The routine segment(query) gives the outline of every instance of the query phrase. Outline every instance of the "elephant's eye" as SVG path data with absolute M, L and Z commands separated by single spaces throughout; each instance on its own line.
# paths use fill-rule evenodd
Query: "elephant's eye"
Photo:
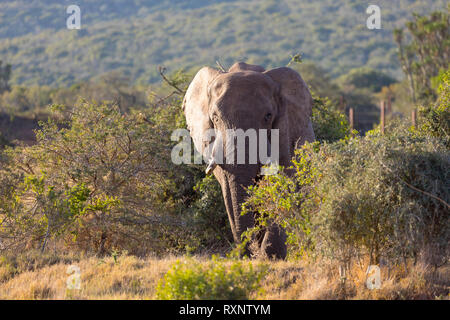
M 214 115 L 212 116 L 212 120 L 214 123 L 218 123 L 218 119 L 219 120 L 217 115 Z
M 273 114 L 270 113 L 266 114 L 264 118 L 266 122 L 270 121 L 272 117 L 272 115 Z

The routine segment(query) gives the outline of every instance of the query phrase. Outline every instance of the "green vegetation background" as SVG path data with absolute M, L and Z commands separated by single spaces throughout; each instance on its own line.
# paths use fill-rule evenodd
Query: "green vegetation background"
M 187 72 L 206 64 L 213 65 L 218 58 L 225 65 L 231 65 L 236 59 L 271 67 L 285 65 L 289 60 L 288 54 L 302 53 L 305 59 L 318 64 L 334 78 L 347 73 L 351 69 L 366 66 L 386 73 L 397 78 L 401 78 L 401 71 L 392 34 L 393 29 L 401 26 L 412 17 L 412 13 L 426 14 L 432 11 L 445 9 L 446 0 L 422 1 L 401 0 L 373 2 L 381 7 L 382 30 L 367 30 L 366 25 L 368 3 L 363 1 L 351 0 L 338 1 L 326 0 L 315 1 L 279 0 L 256 1 L 216 0 L 171 1 L 165 0 L 114 0 L 104 1 L 88 0 L 76 1 L 81 8 L 82 30 L 66 30 L 66 8 L 72 2 L 55 0 L 35 1 L 7 1 L 0 2 L 0 56 L 13 66 L 12 84 L 35 85 L 65 86 L 96 77 L 113 70 L 117 70 L 139 84 L 154 83 L 160 80 L 156 66 L 161 65 L 171 66 L 172 71 L 183 67 Z

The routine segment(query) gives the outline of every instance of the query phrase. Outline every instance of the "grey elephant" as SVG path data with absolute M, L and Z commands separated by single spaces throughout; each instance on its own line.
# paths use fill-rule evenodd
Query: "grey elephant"
M 188 128 L 196 149 L 203 154 L 208 147 L 204 138 L 205 132 L 211 129 L 220 132 L 224 137 L 226 129 L 256 129 L 278 129 L 279 141 L 279 164 L 288 168 L 296 147 L 308 141 L 314 141 L 315 137 L 310 117 L 312 112 L 312 98 L 307 86 L 299 74 L 291 68 L 283 67 L 266 71 L 263 67 L 240 62 L 235 64 L 226 72 L 207 67 L 202 68 L 196 75 L 187 90 L 183 102 L 183 106 Z M 220 163 L 213 157 L 208 160 L 207 173 L 212 172 L 220 183 L 233 236 L 235 242 L 240 243 L 242 233 L 255 225 L 255 213 L 241 215 L 241 206 L 247 195 L 247 187 L 255 183 L 255 179 L 259 176 L 262 164 L 258 163 L 237 164 L 231 161 Z M 280 226 L 273 224 L 264 229 L 257 239 L 257 255 L 271 258 L 284 259 L 286 255 L 286 234 Z M 215 139 L 214 144 L 223 143 L 223 140 Z

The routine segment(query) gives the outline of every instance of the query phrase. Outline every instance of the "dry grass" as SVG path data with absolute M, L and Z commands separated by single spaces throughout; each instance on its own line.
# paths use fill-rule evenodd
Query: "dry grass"
M 266 278 L 265 288 L 271 288 L 264 298 L 271 299 L 284 299 L 288 300 L 297 299 L 303 300 L 330 299 L 379 299 L 383 300 L 412 299 L 450 299 L 450 267 L 447 265 L 436 270 L 433 268 L 420 263 L 408 266 L 408 272 L 401 266 L 381 266 L 381 289 L 369 290 L 366 285 L 366 272 L 368 263 L 353 264 L 343 280 L 339 273 L 339 268 L 335 265 L 323 263 L 305 263 L 305 267 L 300 271 L 295 268 L 284 274 L 280 273 L 284 269 L 278 269 L 278 271 Z M 274 283 L 280 283 L 277 290 L 273 285 Z
M 32 253 L 11 260 L 11 257 L 0 257 L 0 299 L 153 299 L 157 283 L 177 259 L 184 259 L 183 257 L 149 258 L 142 259 L 132 256 L 125 255 L 100 259 L 95 257 L 65 256 L 60 257 L 49 255 L 41 256 L 37 253 Z M 365 287 L 365 269 L 361 266 L 353 265 L 343 286 L 337 268 L 328 264 L 278 261 L 271 264 L 269 271 L 262 283 L 261 290 L 252 294 L 251 299 L 449 299 L 450 279 L 450 268 L 446 266 L 436 270 L 421 264 L 411 267 L 407 275 L 402 267 L 381 267 L 382 287 L 378 290 L 370 290 Z M 70 290 L 66 288 L 67 269 L 72 263 L 81 269 L 81 290 Z M 205 261 L 206 257 L 198 257 L 194 259 Z
M 116 261 L 112 256 L 102 259 L 93 257 L 82 259 L 73 263 L 81 269 L 81 290 L 67 289 L 66 282 L 68 277 L 67 270 L 70 264 L 64 262 L 17 274 L 9 279 L 0 283 L 0 299 L 151 299 L 158 281 L 175 261 L 176 257 L 170 257 L 163 259 L 142 259 L 132 256 L 119 256 Z M 0 274 L 5 273 L 1 268 Z

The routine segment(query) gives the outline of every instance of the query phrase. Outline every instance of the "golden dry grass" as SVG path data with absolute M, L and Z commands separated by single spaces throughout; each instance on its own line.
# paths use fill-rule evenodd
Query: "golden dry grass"
M 72 264 L 79 266 L 81 273 L 81 290 L 67 290 L 66 281 L 69 276 L 66 272 L 70 264 L 62 263 L 43 267 L 34 271 L 26 271 L 0 283 L 0 299 L 152 299 L 158 281 L 175 261 L 176 257 L 170 257 L 163 259 L 142 259 L 132 256 L 119 256 L 116 261 L 111 257 L 101 259 L 93 257 L 83 259 Z
M 34 255 L 25 257 L 21 262 L 15 261 L 15 266 L 5 257 L 0 257 L 0 299 L 154 299 L 157 283 L 177 259 L 185 259 L 185 257 L 147 258 L 143 259 L 126 255 L 105 258 L 69 256 L 57 259 L 46 257 L 44 263 Z M 317 263 L 279 261 L 270 263 L 269 271 L 261 284 L 261 290 L 252 294 L 251 299 L 423 299 L 449 299 L 450 279 L 450 269 L 447 265 L 436 271 L 421 264 L 411 267 L 407 275 L 401 267 L 392 268 L 388 271 L 387 267 L 381 268 L 382 278 L 382 287 L 378 290 L 368 290 L 365 285 L 365 267 L 356 265 L 352 266 L 344 286 L 340 280 L 339 273 L 335 266 Z M 67 290 L 66 281 L 68 277 L 66 272 L 71 264 L 77 265 L 81 271 L 81 290 Z M 207 261 L 207 257 L 195 257 L 196 260 Z M 25 263 L 25 267 L 19 267 Z
M 279 268 L 265 279 L 264 287 L 266 291 L 265 299 L 284 299 L 288 300 L 297 299 L 301 300 L 332 299 L 380 299 L 384 300 L 405 299 L 450 299 L 450 267 L 447 265 L 436 270 L 429 266 L 419 263 L 415 265 L 409 265 L 407 274 L 402 266 L 381 267 L 381 289 L 369 290 L 366 285 L 367 276 L 366 272 L 368 263 L 353 264 L 346 275 L 345 281 L 341 278 L 338 267 L 334 264 L 316 263 L 305 263 L 302 269 Z

